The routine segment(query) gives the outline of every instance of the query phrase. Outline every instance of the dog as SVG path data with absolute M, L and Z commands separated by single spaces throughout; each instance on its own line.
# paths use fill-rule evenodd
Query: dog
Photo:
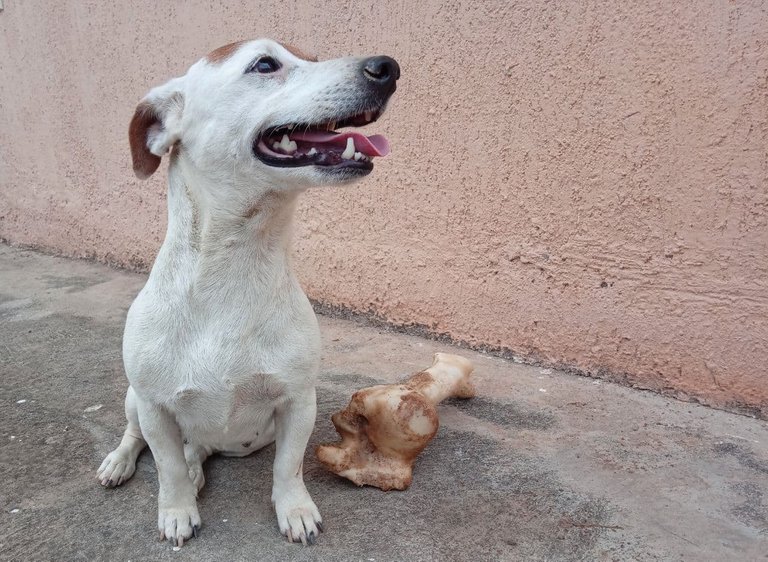
M 147 281 L 128 311 L 123 341 L 124 368 L 130 385 L 125 398 L 126 428 L 118 448 L 108 454 L 96 474 L 103 486 L 118 486 L 132 477 L 139 453 L 149 444 L 156 464 L 159 482 L 158 517 L 159 536 L 180 547 L 201 529 L 196 495 L 204 484 L 203 461 L 213 453 L 243 457 L 275 441 L 272 494 L 279 530 L 289 541 L 313 544 L 322 528 L 322 518 L 303 481 L 303 456 L 316 419 L 316 382 L 321 344 L 316 316 L 291 269 L 290 246 L 292 218 L 299 194 L 311 186 L 351 183 L 371 173 L 374 159 L 390 151 L 386 137 L 336 129 L 368 125 L 381 117 L 401 75 L 397 62 L 388 56 L 338 58 L 321 62 L 290 46 L 266 39 L 233 43 L 217 49 L 190 67 L 186 74 L 153 89 L 139 102 L 128 129 L 134 171 L 141 180 L 151 176 L 169 151 L 168 229 Z

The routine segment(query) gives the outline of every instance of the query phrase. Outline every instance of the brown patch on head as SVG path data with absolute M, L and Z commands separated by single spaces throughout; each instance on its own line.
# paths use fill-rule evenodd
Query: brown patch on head
M 246 41 L 241 40 L 220 47 L 212 51 L 205 57 L 208 62 L 214 64 L 218 64 L 223 62 L 238 50 L 238 48 Z
M 283 46 L 285 49 L 298 58 L 311 62 L 318 62 L 318 57 L 307 53 L 301 49 L 294 46 L 286 43 L 280 42 L 279 44 Z
M 158 118 L 152 105 L 143 101 L 137 107 L 129 127 L 129 140 L 131 151 L 134 172 L 138 178 L 145 179 L 149 177 L 156 171 L 160 164 L 161 158 L 150 151 L 147 145 L 147 136 L 150 128 L 154 123 L 158 122 Z

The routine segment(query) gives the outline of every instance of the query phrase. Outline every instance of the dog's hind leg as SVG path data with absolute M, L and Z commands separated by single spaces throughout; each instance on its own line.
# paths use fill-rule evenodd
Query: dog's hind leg
M 202 489 L 205 483 L 205 479 L 202 465 L 207 458 L 211 454 L 211 450 L 207 447 L 190 443 L 185 440 L 184 445 L 184 454 L 189 472 L 189 477 L 195 485 L 198 492 Z
M 133 389 L 129 386 L 125 400 L 125 412 L 128 423 L 119 446 L 105 458 L 97 472 L 97 478 L 103 486 L 110 487 L 118 486 L 131 478 L 135 471 L 137 457 L 147 444 L 143 437 L 140 429 L 136 403 L 136 397 Z

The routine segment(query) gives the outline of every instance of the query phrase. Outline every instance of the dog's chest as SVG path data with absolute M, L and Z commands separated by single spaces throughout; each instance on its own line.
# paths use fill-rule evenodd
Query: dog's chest
M 316 322 L 310 305 L 291 316 L 270 314 L 266 306 L 238 306 L 237 311 L 225 301 L 212 308 L 201 307 L 182 294 L 163 300 L 151 286 L 140 294 L 129 313 L 124 339 L 125 372 L 138 395 L 164 404 L 175 416 L 185 434 L 200 436 L 200 441 L 221 443 L 236 439 L 251 440 L 247 432 L 271 423 L 276 406 L 289 397 L 294 388 L 315 375 L 319 344 Z M 293 311 L 291 307 L 279 309 Z
M 250 351 L 257 347 L 222 337 L 203 337 L 184 341 L 171 331 L 166 332 L 158 331 L 154 338 L 142 337 L 133 348 L 129 379 L 140 395 L 153 396 L 190 425 L 201 425 L 221 428 L 248 422 L 254 417 L 271 416 L 275 405 L 283 396 L 286 389 L 279 373 L 265 366 L 265 360 Z

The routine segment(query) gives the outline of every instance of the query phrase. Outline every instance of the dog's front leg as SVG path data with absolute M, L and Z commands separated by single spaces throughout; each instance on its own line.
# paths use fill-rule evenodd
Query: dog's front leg
M 140 399 L 138 405 L 139 420 L 143 435 L 151 450 L 157 467 L 159 484 L 158 507 L 158 525 L 161 540 L 166 538 L 175 545 L 183 546 L 184 540 L 196 535 L 201 523 L 196 503 L 196 488 L 189 476 L 189 470 L 185 459 L 181 431 L 173 416 L 161 406 Z
M 304 453 L 314 426 L 316 413 L 316 390 L 312 388 L 300 395 L 293 396 L 275 410 L 276 440 L 276 453 L 274 465 L 272 500 L 274 504 L 280 531 L 292 542 L 299 542 L 313 544 L 322 528 L 322 520 L 318 510 L 306 489 L 303 479 L 303 461 Z

